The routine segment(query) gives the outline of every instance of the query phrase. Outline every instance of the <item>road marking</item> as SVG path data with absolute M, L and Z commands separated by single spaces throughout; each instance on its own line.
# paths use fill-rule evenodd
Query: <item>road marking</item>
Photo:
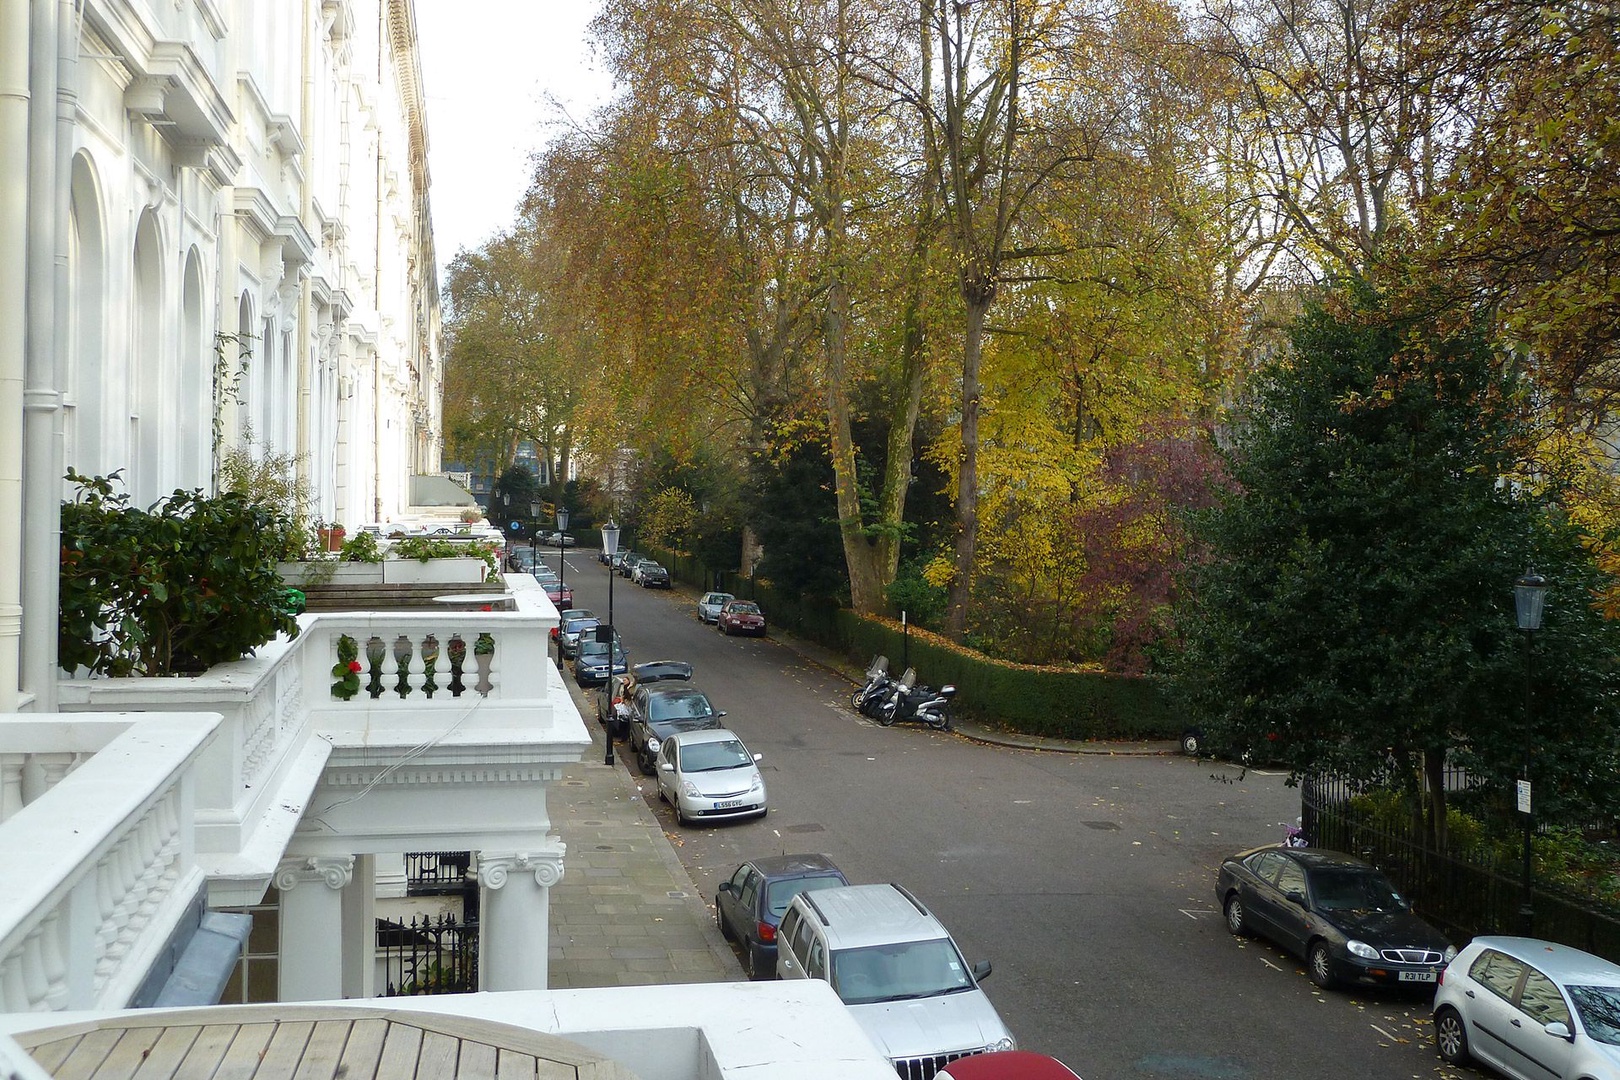
M 1371 1027 L 1380 1034 L 1392 1042 L 1399 1041 L 1396 1036 L 1381 1028 L 1377 1024 L 1372 1024 Z
M 1216 909 L 1177 909 L 1190 919 L 1197 921 L 1201 916 L 1219 914 Z
M 1281 972 L 1283 969 L 1277 965 L 1272 963 L 1264 957 L 1260 957 L 1262 963 L 1274 970 Z

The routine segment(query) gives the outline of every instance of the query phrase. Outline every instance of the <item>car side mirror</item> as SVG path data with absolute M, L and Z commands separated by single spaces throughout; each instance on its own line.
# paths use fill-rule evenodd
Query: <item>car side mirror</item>
M 727 716 L 727 711 L 721 710 L 714 713 L 715 717 L 719 718 Z
M 972 973 L 975 981 L 981 981 L 989 976 L 992 971 L 992 965 L 989 960 L 978 962 L 972 969 Z
M 1296 890 L 1297 891 L 1291 891 L 1286 894 L 1286 899 L 1293 903 L 1302 907 L 1306 906 L 1306 897 L 1304 893 Z
M 752 755 L 753 759 L 756 763 L 762 760 L 764 754 L 757 752 Z
M 659 766 L 660 771 L 670 773 L 674 772 L 674 767 L 671 763 L 665 762 L 660 762 L 658 768 Z
M 733 893 L 735 888 L 731 882 L 727 881 L 728 882 L 722 882 L 718 887 L 718 891 L 729 895 Z
M 1545 1024 L 1544 1031 L 1550 1036 L 1573 1043 L 1573 1034 L 1568 1025 L 1563 1022 L 1556 1021 Z

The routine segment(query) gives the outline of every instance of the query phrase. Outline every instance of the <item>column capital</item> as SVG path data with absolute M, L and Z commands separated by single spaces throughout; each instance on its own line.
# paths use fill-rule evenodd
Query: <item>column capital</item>
M 559 843 L 553 848 L 541 851 L 521 852 L 478 852 L 476 874 L 481 885 L 492 890 L 503 889 L 511 875 L 532 872 L 537 885 L 548 888 L 557 884 L 563 875 L 564 844 Z
M 305 883 L 323 882 L 329 889 L 336 891 L 344 888 L 351 882 L 355 860 L 353 856 L 309 856 L 284 858 L 279 864 L 272 880 L 279 892 L 288 892 Z

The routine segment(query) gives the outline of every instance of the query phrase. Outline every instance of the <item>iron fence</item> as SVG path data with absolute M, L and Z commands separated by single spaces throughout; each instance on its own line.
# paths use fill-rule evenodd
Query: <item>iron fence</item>
M 436 916 L 414 916 L 409 921 L 376 919 L 377 952 L 383 971 L 380 981 L 386 986 L 383 997 L 470 992 L 478 990 L 478 923 L 458 921 L 452 913 Z
M 1522 863 L 1501 853 L 1501 843 L 1439 849 L 1413 815 L 1377 813 L 1355 796 L 1385 793 L 1389 790 L 1336 777 L 1310 777 L 1302 785 L 1302 815 L 1305 832 L 1314 845 L 1353 854 L 1380 867 L 1412 901 L 1415 909 L 1461 943 L 1477 935 L 1518 933 L 1524 893 Z M 1596 896 L 1532 876 L 1530 896 L 1535 937 L 1560 942 L 1620 962 L 1620 907 Z M 1448 801 L 1460 802 L 1500 835 L 1512 836 L 1513 818 L 1499 797 L 1486 793 L 1458 771 L 1447 774 Z
M 470 880 L 471 852 L 415 852 L 405 854 L 407 891 L 409 895 L 439 895 L 458 894 L 467 890 Z

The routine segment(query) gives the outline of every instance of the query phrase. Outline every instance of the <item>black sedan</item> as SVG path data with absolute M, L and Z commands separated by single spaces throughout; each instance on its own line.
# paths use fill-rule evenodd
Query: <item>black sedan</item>
M 1326 850 L 1269 846 L 1228 856 L 1219 869 L 1215 893 L 1229 931 L 1235 935 L 1258 934 L 1304 959 L 1310 979 L 1323 989 L 1343 984 L 1432 987 L 1456 951 L 1441 933 L 1412 913 L 1410 903 L 1398 893 L 1380 870 L 1351 856 Z
M 774 976 L 777 956 L 776 934 L 780 921 L 793 897 L 803 892 L 846 885 L 848 881 L 836 865 L 825 854 L 771 856 L 744 863 L 719 885 L 715 901 L 717 923 L 723 936 L 739 944 L 750 979 L 767 979 Z
M 644 775 L 654 775 L 654 760 L 659 751 L 661 740 L 677 732 L 723 727 L 719 719 L 726 714 L 716 710 L 704 692 L 686 683 L 677 681 L 636 686 L 629 699 L 630 713 L 627 740 L 636 757 L 638 767 Z

